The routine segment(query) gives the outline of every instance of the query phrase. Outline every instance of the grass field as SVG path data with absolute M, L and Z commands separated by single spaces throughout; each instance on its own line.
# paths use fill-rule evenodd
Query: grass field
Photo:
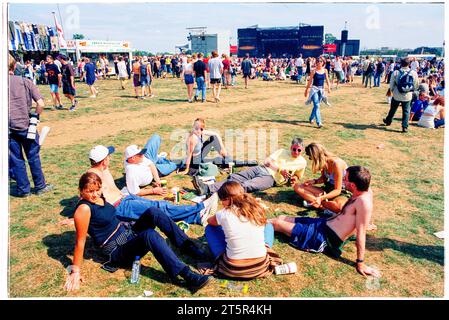
M 443 143 L 444 129 L 432 130 L 411 125 L 407 134 L 401 134 L 400 109 L 391 127 L 378 126 L 389 109 L 385 99 L 386 85 L 380 88 L 366 89 L 359 84 L 341 87 L 330 95 L 331 107 L 321 106 L 324 128 L 318 129 L 307 122 L 311 107 L 304 105 L 304 86 L 290 82 L 251 81 L 249 90 L 243 89 L 241 79 L 236 87 L 221 92 L 222 103 L 187 104 L 185 87 L 178 79 L 155 80 L 156 98 L 136 101 L 130 83 L 127 90 L 119 90 L 119 82 L 111 79 L 98 82 L 100 93 L 97 99 L 89 99 L 85 84 L 77 84 L 79 107 L 76 112 L 52 111 L 48 86 L 39 86 L 45 97 L 47 107 L 41 118 L 40 126 L 50 126 L 51 130 L 41 151 L 41 158 L 47 182 L 55 185 L 55 192 L 23 199 L 10 196 L 9 297 L 138 297 L 146 290 L 152 290 L 155 297 L 442 297 L 444 293 L 444 242 L 432 233 L 443 230 L 444 218 L 443 183 Z M 75 239 L 74 226 L 61 226 L 59 222 L 72 215 L 77 198 L 77 180 L 89 167 L 88 152 L 95 144 L 114 145 L 117 152 L 112 156 L 111 170 L 119 186 L 123 186 L 123 152 L 128 144 L 142 144 L 156 131 L 163 139 L 162 151 L 170 151 L 180 140 L 171 142 L 170 138 L 177 129 L 189 130 L 195 117 L 205 117 L 208 127 L 223 132 L 227 129 L 256 130 L 277 130 L 279 146 L 288 147 L 293 136 L 301 136 L 307 144 L 314 141 L 321 143 L 352 165 L 365 165 L 371 170 L 374 195 L 374 222 L 378 227 L 376 233 L 368 233 L 366 263 L 380 269 L 383 275 L 380 281 L 362 278 L 355 270 L 353 262 L 356 257 L 355 242 L 345 245 L 342 259 L 335 260 L 326 256 L 301 252 L 289 246 L 287 237 L 276 235 L 274 248 L 286 262 L 295 261 L 299 271 L 294 275 L 274 276 L 248 282 L 249 290 L 247 294 L 220 287 L 220 280 L 193 295 L 181 286 L 171 283 L 151 253 L 142 258 L 142 275 L 139 285 L 129 284 L 130 270 L 119 269 L 113 275 L 99 268 L 103 258 L 88 239 L 82 271 L 85 281 L 79 291 L 68 294 L 62 290 L 66 274 L 65 268 L 71 264 Z M 257 194 L 269 208 L 266 213 L 270 217 L 286 213 L 316 216 L 315 212 L 302 208 L 292 188 L 273 188 Z M 173 175 L 168 177 L 169 187 L 179 186 L 192 189 L 189 177 Z M 204 228 L 195 224 L 187 234 L 205 245 Z M 195 268 L 196 262 L 180 254 L 181 259 Z M 304 178 L 312 178 L 309 164 Z M 16 187 L 11 183 L 11 193 Z

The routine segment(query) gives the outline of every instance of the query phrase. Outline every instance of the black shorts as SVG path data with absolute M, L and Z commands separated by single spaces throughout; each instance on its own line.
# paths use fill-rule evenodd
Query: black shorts
M 243 76 L 243 78 L 250 78 L 250 74 L 248 74 L 244 73 Z
M 66 94 L 74 96 L 76 95 L 76 91 L 75 88 L 74 88 L 69 84 L 67 84 L 63 83 L 63 94 Z
M 211 84 L 219 84 L 221 83 L 221 79 L 219 78 L 211 78 L 210 81 Z

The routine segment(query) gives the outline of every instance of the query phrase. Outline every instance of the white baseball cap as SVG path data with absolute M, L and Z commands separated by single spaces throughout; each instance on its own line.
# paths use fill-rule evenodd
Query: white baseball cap
M 116 149 L 112 146 L 107 147 L 100 145 L 98 145 L 91 149 L 89 154 L 89 158 L 97 163 L 101 161 L 106 158 L 109 154 L 112 154 L 115 150 Z
M 136 145 L 129 145 L 125 150 L 125 158 L 128 159 L 131 157 L 136 156 L 134 155 L 142 154 L 146 153 L 147 149 L 141 149 Z

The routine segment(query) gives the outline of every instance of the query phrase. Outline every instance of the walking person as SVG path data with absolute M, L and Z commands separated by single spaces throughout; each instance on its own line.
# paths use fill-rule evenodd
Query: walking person
M 373 59 L 368 60 L 368 61 L 366 69 L 364 73 L 365 79 L 365 84 L 364 82 L 365 88 L 367 88 L 369 81 L 369 87 L 372 88 L 372 82 L 374 74 L 374 63 Z
M 36 104 L 35 117 L 39 118 L 43 111 L 44 105 L 44 100 L 37 87 L 31 81 L 20 76 L 14 75 L 16 60 L 11 56 L 9 56 L 9 154 L 9 177 L 17 182 L 17 197 L 27 197 L 31 195 L 31 187 L 27 172 L 25 159 L 23 153 L 25 153 L 31 173 L 34 184 L 35 194 L 40 195 L 53 189 L 52 185 L 46 183 L 41 164 L 40 155 L 39 135 L 36 130 L 35 137 L 28 136 L 28 130 L 30 122 L 30 116 L 33 100 Z
M 152 92 L 151 86 L 153 79 L 150 62 L 149 64 L 148 61 L 148 57 L 144 56 L 140 65 L 140 78 L 139 78 L 141 89 L 141 99 L 145 99 L 146 94 L 146 88 L 148 88 L 148 94 L 150 98 L 154 98 L 154 94 Z
M 312 101 L 314 106 L 308 121 L 312 124 L 315 120 L 318 128 L 322 128 L 322 121 L 320 113 L 320 103 L 323 99 L 325 97 L 324 92 L 324 84 L 327 83 L 327 90 L 330 95 L 330 85 L 329 76 L 326 69 L 324 68 L 325 62 L 324 58 L 320 57 L 317 61 L 316 65 L 316 69 L 312 71 L 304 94 L 305 97 L 308 97 L 306 104 L 308 104 Z
M 223 64 L 218 55 L 218 51 L 212 51 L 212 57 L 209 61 L 208 66 L 209 64 L 210 76 L 210 82 L 213 87 L 213 92 L 214 102 L 217 102 L 216 103 L 220 101 L 221 84 L 221 80 L 224 68 Z
M 199 100 L 198 99 L 200 91 L 201 93 L 201 102 L 205 103 L 206 99 L 206 69 L 207 67 L 203 60 L 203 53 L 199 53 L 198 55 L 198 59 L 199 60 L 194 63 L 193 68 L 195 78 L 197 86 L 197 89 L 194 98 L 195 101 Z
M 68 64 L 68 58 L 64 55 L 59 55 L 58 58 L 62 65 L 62 82 L 63 94 L 70 100 L 71 104 L 69 111 L 75 111 L 78 104 L 77 100 L 75 99 L 76 95 L 76 91 L 74 79 L 74 75 L 75 75 L 73 67 L 69 62 Z
M 410 112 L 411 102 L 413 95 L 413 93 L 419 86 L 417 73 L 409 68 L 410 62 L 408 58 L 401 59 L 401 66 L 400 70 L 395 70 L 391 76 L 390 89 L 393 95 L 388 116 L 382 121 L 386 126 L 390 126 L 393 120 L 393 118 L 400 104 L 402 108 L 402 132 L 404 133 L 408 132 L 408 127 Z
M 140 57 L 136 57 L 136 58 L 132 64 L 133 82 L 134 89 L 135 93 L 135 98 L 138 99 L 139 99 L 140 95 L 139 96 L 140 80 Z
M 182 78 L 183 78 L 187 88 L 188 102 L 191 103 L 193 102 L 193 95 L 194 77 L 193 73 L 194 73 L 192 61 L 192 57 L 188 57 L 187 61 L 182 67 Z
M 252 65 L 249 54 L 248 52 L 245 56 L 245 57 L 241 64 L 241 68 L 242 70 L 243 76 L 245 83 L 245 89 L 248 89 L 248 82 L 251 75 Z
M 50 92 L 53 102 L 54 108 L 59 110 L 63 109 L 60 97 L 59 91 L 59 87 L 61 87 L 61 83 L 62 75 L 60 70 L 58 66 L 54 62 L 54 58 L 49 54 L 46 58 L 46 69 L 45 76 L 47 76 L 48 83 L 50 87 Z
M 90 92 L 91 93 L 90 98 L 96 98 L 98 93 L 97 89 L 94 86 L 95 80 L 96 82 L 96 77 L 95 72 L 96 68 L 95 66 L 89 58 L 85 58 L 84 72 L 85 74 L 86 84 L 88 85 Z
M 128 74 L 125 62 L 122 56 L 121 56 L 119 57 L 118 58 L 117 68 L 118 72 L 118 77 L 120 81 L 121 89 L 124 90 L 125 90 L 125 86 L 127 82 L 128 76 Z
M 384 62 L 383 64 L 382 58 L 378 58 L 378 59 L 375 70 L 374 77 L 374 87 L 380 87 L 381 79 L 383 73 L 385 69 Z

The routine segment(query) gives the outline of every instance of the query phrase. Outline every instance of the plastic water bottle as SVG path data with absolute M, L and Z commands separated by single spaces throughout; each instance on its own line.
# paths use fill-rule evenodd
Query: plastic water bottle
M 131 276 L 130 283 L 135 284 L 139 282 L 140 270 L 140 256 L 136 256 L 135 260 L 133 263 L 132 268 L 132 272 Z

